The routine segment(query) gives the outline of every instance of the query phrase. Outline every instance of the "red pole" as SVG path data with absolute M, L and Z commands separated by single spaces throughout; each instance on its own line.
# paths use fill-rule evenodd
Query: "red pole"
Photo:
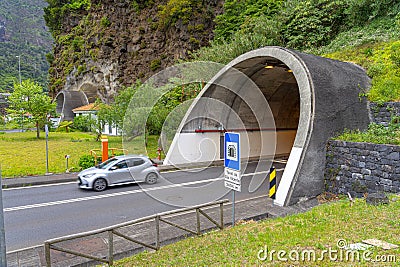
M 102 143 L 102 162 L 106 161 L 108 158 L 108 138 L 106 137 L 102 137 L 101 141 Z

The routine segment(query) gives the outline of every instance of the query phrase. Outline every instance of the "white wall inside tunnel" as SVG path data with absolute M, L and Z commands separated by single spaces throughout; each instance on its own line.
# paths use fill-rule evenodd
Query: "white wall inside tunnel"
M 205 133 L 180 133 L 174 138 L 174 142 L 171 146 L 172 151 L 168 151 L 167 156 L 164 161 L 164 164 L 169 165 L 173 165 L 186 164 L 196 162 L 211 162 L 220 159 L 221 152 L 220 149 L 220 137 L 222 133 L 218 132 L 207 132 Z M 268 158 L 281 155 L 285 155 L 286 156 L 290 154 L 296 135 L 296 130 L 275 131 L 256 131 L 240 132 L 241 140 L 241 158 L 247 159 L 250 158 Z M 274 147 L 276 139 L 276 148 Z

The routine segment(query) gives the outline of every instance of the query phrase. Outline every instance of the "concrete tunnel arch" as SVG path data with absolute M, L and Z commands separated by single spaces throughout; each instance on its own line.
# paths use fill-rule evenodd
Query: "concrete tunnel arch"
M 324 188 L 324 177 L 326 144 L 329 138 L 346 129 L 366 129 L 370 121 L 367 101 L 359 96 L 370 88 L 370 79 L 362 68 L 352 63 L 337 61 L 280 47 L 265 47 L 245 53 L 229 63 L 204 87 L 196 101 L 190 107 L 183 122 L 177 132 L 165 159 L 165 164 L 176 164 L 185 163 L 179 156 L 182 152 L 177 147 L 182 140 L 191 146 L 199 144 L 208 138 L 215 140 L 222 136 L 214 131 L 196 131 L 198 121 L 191 119 L 193 113 L 201 113 L 205 110 L 197 107 L 201 105 L 201 99 L 205 97 L 218 99 L 233 107 L 233 102 L 228 102 L 234 92 L 227 93 L 211 82 L 224 76 L 232 68 L 240 71 L 250 78 L 259 88 L 271 108 L 277 130 L 276 135 L 276 146 L 278 154 L 288 154 L 288 161 L 276 194 L 275 204 L 283 206 L 293 204 L 321 193 Z M 257 138 L 274 138 L 270 135 L 259 133 L 255 139 L 254 129 L 249 129 L 250 124 L 245 122 L 245 126 L 254 146 L 257 146 Z M 215 155 L 210 158 L 193 156 L 192 161 L 209 161 L 218 160 Z M 207 114 L 196 114 L 202 117 L 202 125 L 211 128 L 212 123 L 207 123 Z M 236 108 L 240 116 L 249 118 L 249 114 L 240 114 L 242 109 Z M 260 158 L 274 156 L 265 154 L 260 154 Z M 222 148 L 217 148 L 220 154 Z M 224 115 L 229 118 L 229 113 Z M 247 156 L 252 156 L 250 151 Z
M 74 114 L 72 110 L 75 108 L 89 104 L 89 101 L 85 93 L 81 91 L 76 91 L 62 90 L 57 94 L 55 98 L 56 106 L 56 112 L 61 115 L 61 120 L 63 120 L 70 121 L 74 119 Z
M 98 87 L 90 83 L 84 83 L 76 90 L 61 90 L 56 96 L 54 100 L 56 103 L 56 112 L 61 115 L 61 121 L 65 120 L 70 121 L 74 119 L 74 114 L 72 110 L 78 107 L 84 106 L 90 103 L 94 103 L 98 97 Z

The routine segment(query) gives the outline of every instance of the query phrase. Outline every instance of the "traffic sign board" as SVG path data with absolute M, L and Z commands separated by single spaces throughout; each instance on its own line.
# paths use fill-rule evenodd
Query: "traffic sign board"
M 241 178 L 240 171 L 232 170 L 234 169 L 225 168 L 224 174 L 225 178 L 225 180 L 235 183 L 240 184 L 241 182 Z
M 230 182 L 226 180 L 224 182 L 226 188 L 232 189 L 232 190 L 241 192 L 241 184 L 238 184 Z
M 224 150 L 224 163 L 225 169 L 224 173 L 225 179 L 224 184 L 226 188 L 232 189 L 232 225 L 235 225 L 235 191 L 241 191 L 240 155 L 240 135 L 237 133 L 227 132 L 225 133 Z
M 231 169 L 235 170 L 240 171 L 240 135 L 237 133 L 226 132 L 225 134 L 224 151 L 224 166 Z
M 237 133 L 225 132 L 224 153 L 224 163 L 225 169 L 224 173 L 225 181 L 224 186 L 235 191 L 241 191 L 241 183 L 240 160 L 240 135 Z
M 225 187 L 232 189 L 236 191 L 241 191 L 241 172 L 239 171 L 228 168 L 225 168 L 224 174 L 225 180 Z

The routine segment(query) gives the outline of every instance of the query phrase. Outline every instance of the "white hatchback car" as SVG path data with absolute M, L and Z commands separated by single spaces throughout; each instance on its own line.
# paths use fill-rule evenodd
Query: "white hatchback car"
M 85 189 L 92 189 L 95 191 L 102 191 L 111 186 L 132 183 L 145 182 L 149 184 L 153 184 L 156 183 L 160 175 L 157 165 L 149 158 L 144 156 L 130 155 L 126 156 L 118 156 L 111 158 L 96 166 L 81 171 L 78 175 L 78 183 L 80 188 Z

